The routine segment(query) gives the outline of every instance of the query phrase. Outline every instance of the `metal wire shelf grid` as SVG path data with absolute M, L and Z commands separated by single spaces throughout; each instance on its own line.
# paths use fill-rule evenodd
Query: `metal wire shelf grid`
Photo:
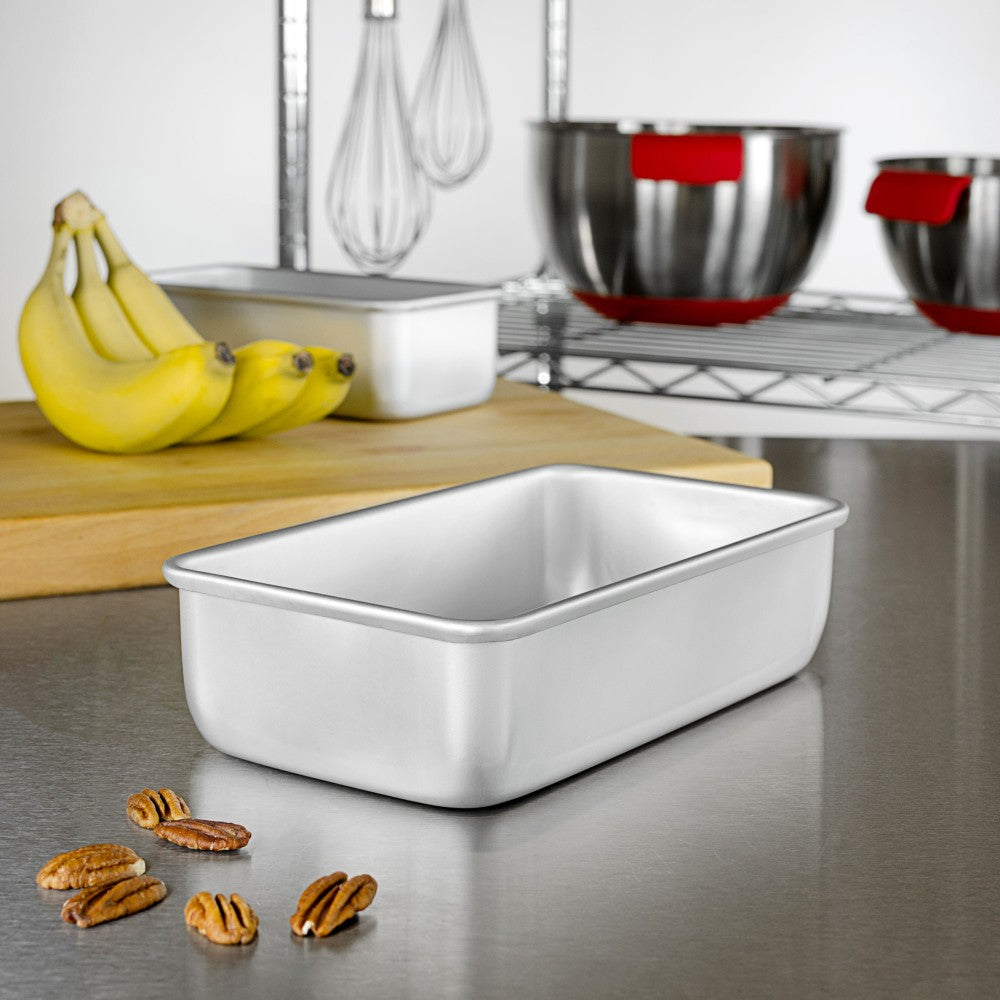
M 904 299 L 807 291 L 796 293 L 784 308 L 753 323 L 710 328 L 620 323 L 602 318 L 569 296 L 550 291 L 532 295 L 508 286 L 501 301 L 499 327 L 500 375 L 509 379 L 561 389 L 595 389 L 694 399 L 845 410 L 859 414 L 887 415 L 954 424 L 1000 427 L 1000 339 L 979 335 L 953 334 L 932 325 Z

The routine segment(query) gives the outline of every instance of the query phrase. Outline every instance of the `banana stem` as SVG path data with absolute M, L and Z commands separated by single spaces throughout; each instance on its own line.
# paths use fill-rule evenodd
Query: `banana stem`
M 108 263 L 109 268 L 117 268 L 129 265 L 131 261 L 118 241 L 104 217 L 100 217 L 94 224 L 94 233 Z
M 94 246 L 94 231 L 92 226 L 76 230 L 73 234 L 76 247 L 78 268 L 81 274 L 96 281 L 102 281 Z
M 45 270 L 45 279 L 50 277 L 62 283 L 64 278 L 66 260 L 69 246 L 73 236 L 72 230 L 66 223 L 53 225 L 53 239 L 49 258 Z

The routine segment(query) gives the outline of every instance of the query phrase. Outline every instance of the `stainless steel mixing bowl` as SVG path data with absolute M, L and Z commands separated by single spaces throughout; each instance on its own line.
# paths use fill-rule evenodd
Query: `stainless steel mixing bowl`
M 865 208 L 879 217 L 888 256 L 901 282 L 916 306 L 937 324 L 951 331 L 1000 335 L 1000 160 L 959 156 L 894 158 L 878 161 L 879 172 L 871 186 Z
M 702 324 L 745 322 L 778 308 L 801 282 L 828 229 L 834 194 L 840 134 L 838 129 L 763 125 L 644 124 L 636 122 L 561 121 L 532 123 L 535 212 L 548 261 L 578 297 L 600 312 L 617 319 Z

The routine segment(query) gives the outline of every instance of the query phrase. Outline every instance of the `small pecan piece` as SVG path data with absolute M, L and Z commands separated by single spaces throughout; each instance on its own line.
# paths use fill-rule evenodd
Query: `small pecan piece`
M 370 875 L 364 874 L 348 878 L 346 873 L 338 871 L 314 881 L 302 893 L 295 913 L 290 919 L 292 931 L 299 936 L 313 935 L 317 937 L 324 937 L 370 905 L 377 891 L 377 883 Z
M 40 869 L 36 876 L 36 883 L 40 886 L 51 889 L 77 889 L 102 885 L 132 876 L 141 875 L 146 869 L 145 861 L 129 848 L 123 845 L 103 843 L 84 846 L 55 856 Z
M 234 892 L 230 897 L 220 894 L 213 895 L 205 890 L 198 893 L 187 902 L 184 912 L 186 924 L 195 929 L 212 942 L 223 945 L 236 945 L 250 943 L 256 935 L 259 923 L 257 915 L 243 897 Z
M 126 812 L 130 820 L 145 829 L 152 829 L 164 820 L 175 820 L 190 817 L 190 809 L 184 800 L 170 789 L 163 788 L 158 791 L 145 787 L 141 792 L 130 795 L 126 804 Z
M 194 850 L 227 851 L 241 848 L 247 844 L 252 834 L 242 825 L 226 822 L 193 818 L 161 822 L 154 829 L 156 835 L 174 844 Z
M 166 885 L 160 880 L 150 876 L 135 876 L 110 884 L 86 889 L 67 900 L 62 909 L 62 919 L 85 928 L 130 915 L 148 908 L 162 900 L 166 895 Z

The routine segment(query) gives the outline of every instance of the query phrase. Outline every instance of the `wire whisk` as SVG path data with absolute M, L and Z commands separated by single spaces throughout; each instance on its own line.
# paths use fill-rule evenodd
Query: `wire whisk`
M 417 162 L 399 61 L 395 0 L 365 0 L 365 24 L 364 37 L 347 120 L 332 165 L 326 201 L 329 222 L 341 245 L 364 273 L 385 275 L 400 264 L 425 230 L 430 214 L 430 187 Z
M 435 40 L 421 73 L 413 104 L 413 127 L 417 160 L 428 177 L 438 186 L 452 186 L 467 180 L 482 164 L 488 151 L 491 129 L 486 93 L 467 19 L 465 0 L 443 0 L 440 20 Z

